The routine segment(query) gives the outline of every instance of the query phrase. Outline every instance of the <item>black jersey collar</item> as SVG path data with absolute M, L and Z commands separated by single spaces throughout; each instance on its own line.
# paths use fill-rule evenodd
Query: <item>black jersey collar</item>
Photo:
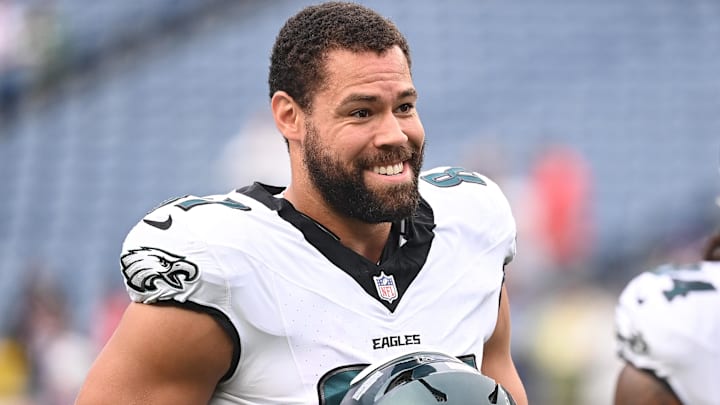
M 270 209 L 278 212 L 279 216 L 301 231 L 307 241 L 330 261 L 349 275 L 370 295 L 386 307 L 390 312 L 394 312 L 402 297 L 425 264 L 434 236 L 434 216 L 431 206 L 422 198 L 414 217 L 392 223 L 391 235 L 384 249 L 380 263 L 374 263 L 343 245 L 337 236 L 309 217 L 296 210 L 287 199 L 274 197 L 285 189 L 256 182 L 237 191 L 262 203 Z M 398 244 L 399 236 L 407 241 L 402 245 Z

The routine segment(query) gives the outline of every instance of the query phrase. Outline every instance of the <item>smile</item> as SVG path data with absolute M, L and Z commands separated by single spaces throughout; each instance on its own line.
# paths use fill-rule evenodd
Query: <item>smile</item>
M 396 175 L 402 173 L 403 169 L 403 163 L 402 162 L 394 164 L 383 166 L 374 166 L 371 170 L 375 173 L 383 175 L 387 175 L 389 176 Z

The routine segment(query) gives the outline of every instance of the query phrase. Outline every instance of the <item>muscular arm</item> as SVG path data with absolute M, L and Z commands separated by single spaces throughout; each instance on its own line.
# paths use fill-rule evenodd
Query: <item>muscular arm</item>
M 502 289 L 499 309 L 498 320 L 493 334 L 484 346 L 484 351 L 481 372 L 486 375 L 494 379 L 509 391 L 518 405 L 527 405 L 528 402 L 525 390 L 518 374 L 511 356 L 510 343 L 510 314 L 509 305 L 506 288 L 503 285 Z
M 616 385 L 615 398 L 614 405 L 682 405 L 669 387 L 648 372 L 640 370 L 627 363 L 620 373 Z
M 105 404 L 197 404 L 208 402 L 218 381 L 227 371 L 231 363 L 233 346 L 229 337 L 219 324 L 209 315 L 175 307 L 130 303 L 116 331 L 98 357 L 90 371 L 76 401 L 76 405 Z

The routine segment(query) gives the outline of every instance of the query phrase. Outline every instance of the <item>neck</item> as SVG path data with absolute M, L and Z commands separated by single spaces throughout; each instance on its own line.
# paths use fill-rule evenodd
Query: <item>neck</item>
M 363 222 L 357 221 L 353 224 L 352 221 L 344 221 L 337 224 L 335 228 L 329 228 L 339 237 L 342 244 L 371 261 L 375 263 L 379 262 L 388 239 L 392 225 L 391 223 L 369 224 Z

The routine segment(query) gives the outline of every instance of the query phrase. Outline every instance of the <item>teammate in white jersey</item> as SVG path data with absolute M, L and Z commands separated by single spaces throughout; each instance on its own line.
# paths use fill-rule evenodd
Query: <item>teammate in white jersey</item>
M 615 405 L 677 404 L 700 405 L 720 404 L 720 290 L 720 233 L 709 240 L 703 259 L 699 264 L 680 266 L 670 265 L 662 266 L 652 272 L 645 272 L 635 277 L 627 286 L 620 297 L 616 312 L 616 324 L 619 355 L 626 363 L 619 375 L 616 387 Z
M 458 357 L 504 386 L 520 405 L 528 401 L 511 356 L 509 305 L 504 286 L 504 267 L 514 256 L 516 227 L 507 201 L 496 185 L 484 176 L 455 167 L 442 167 L 421 173 L 425 134 L 415 106 L 418 98 L 411 75 L 408 43 L 393 23 L 360 4 L 331 2 L 305 8 L 286 22 L 273 47 L 269 79 L 272 110 L 276 125 L 288 144 L 292 182 L 285 188 L 256 184 L 223 195 L 179 198 L 152 211 L 133 228 L 122 247 L 121 268 L 132 303 L 89 374 L 76 404 L 338 404 L 361 369 L 389 356 L 430 349 Z

